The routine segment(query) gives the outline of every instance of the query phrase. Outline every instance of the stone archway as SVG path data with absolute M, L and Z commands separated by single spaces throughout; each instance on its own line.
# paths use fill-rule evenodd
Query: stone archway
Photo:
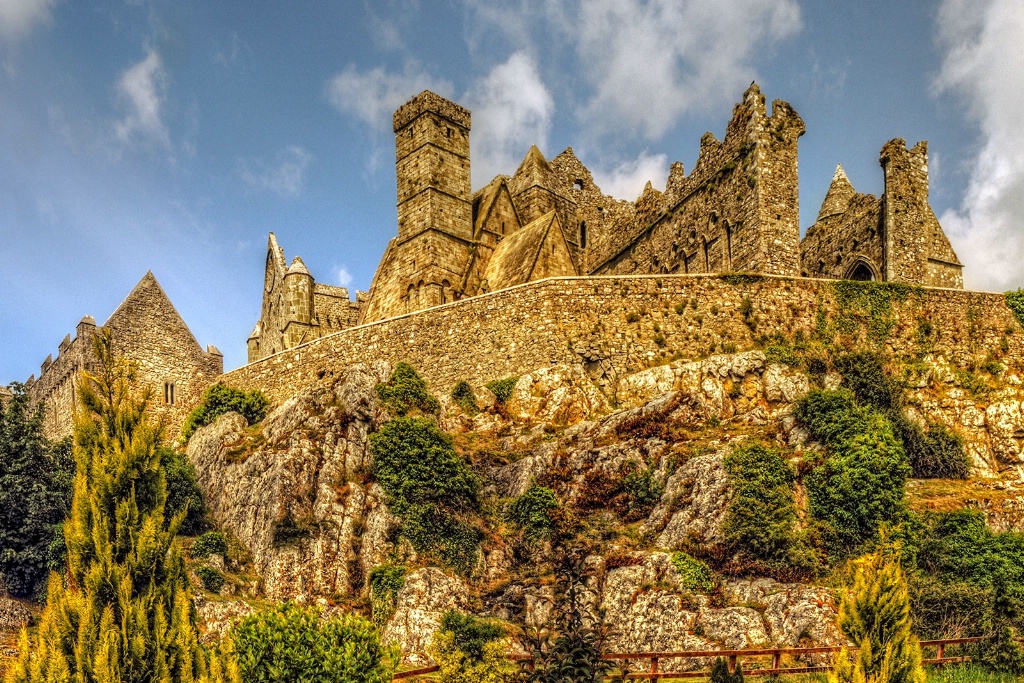
M 859 257 L 848 270 L 844 279 L 858 281 L 875 281 L 879 280 L 876 269 L 865 259 Z

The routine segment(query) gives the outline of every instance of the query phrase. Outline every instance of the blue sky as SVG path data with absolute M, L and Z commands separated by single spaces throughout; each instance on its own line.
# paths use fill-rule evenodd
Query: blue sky
M 258 317 L 267 232 L 274 230 L 289 259 L 300 254 L 318 281 L 366 290 L 388 239 L 396 233 L 392 110 L 426 87 L 470 107 L 474 188 L 500 172 L 511 173 L 534 142 L 549 159 L 571 145 L 608 194 L 634 199 L 648 179 L 662 188 L 672 160 L 692 169 L 703 132 L 722 136 L 733 105 L 755 78 L 769 99 L 788 100 L 808 124 L 799 159 L 802 226 L 812 223 L 838 162 L 860 192 L 881 192 L 878 152 L 889 138 L 929 139 L 932 204 L 957 249 L 971 289 L 1002 290 L 1024 286 L 1024 139 L 1019 130 L 1024 107 L 1024 7 L 1019 0 L 873 0 L 851 3 L 798 0 L 385 0 L 337 2 L 271 2 L 0 0 L 0 384 L 29 377 L 85 313 L 104 321 L 147 270 L 153 271 L 201 343 L 219 346 L 229 369 L 245 363 L 245 341 Z

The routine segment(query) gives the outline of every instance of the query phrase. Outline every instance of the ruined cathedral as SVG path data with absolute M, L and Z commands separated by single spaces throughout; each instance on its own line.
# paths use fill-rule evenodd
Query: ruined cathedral
M 796 144 L 806 127 L 788 103 L 773 101 L 770 112 L 758 86 L 752 85 L 737 104 L 722 140 L 705 133 L 695 167 L 687 175 L 681 163 L 674 163 L 663 191 L 648 185 L 634 202 L 605 196 L 570 147 L 549 161 L 533 146 L 511 176 L 500 175 L 473 193 L 470 172 L 470 111 L 433 93 L 422 92 L 395 111 L 398 234 L 388 244 L 369 290 L 351 298 L 346 289 L 318 283 L 298 256 L 289 263 L 274 235 L 269 236 L 261 316 L 247 342 L 250 363 L 343 330 L 546 278 L 575 276 L 749 273 L 770 276 L 888 281 L 962 290 L 962 267 L 929 205 L 927 146 L 922 142 L 910 149 L 901 138 L 888 142 L 879 153 L 885 187 L 881 197 L 858 193 L 839 167 L 814 223 L 800 240 Z M 223 374 L 223 358 L 215 347 L 201 348 L 152 274 L 148 273 L 100 329 L 88 315 L 42 365 L 39 378 L 25 381 L 30 396 L 46 406 L 46 434 L 56 439 L 71 432 L 78 373 L 92 368 L 91 341 L 102 329 L 114 335 L 118 351 L 138 364 L 140 380 L 154 393 L 154 412 L 175 431 L 207 386 Z M 511 325 L 530 325 L 533 321 L 517 319 Z M 0 402 L 11 393 L 0 386 Z
M 744 273 L 902 282 L 922 286 L 962 288 L 962 267 L 928 203 L 927 147 L 922 141 L 910 150 L 901 138 L 888 142 L 880 153 L 885 188 L 882 197 L 857 193 L 839 167 L 816 221 L 800 239 L 797 163 L 797 143 L 806 126 L 789 104 L 776 99 L 769 113 L 764 95 L 754 83 L 737 104 L 722 140 L 705 133 L 694 169 L 688 175 L 680 162 L 673 165 L 664 191 L 648 185 L 634 202 L 605 196 L 570 147 L 549 161 L 534 145 L 511 176 L 500 175 L 473 193 L 470 178 L 470 111 L 427 90 L 395 111 L 398 230 L 386 249 L 369 290 L 351 299 L 346 289 L 318 284 L 298 256 L 289 264 L 272 233 L 269 240 L 261 317 L 247 343 L 250 362 L 341 330 L 548 277 L 584 275 Z

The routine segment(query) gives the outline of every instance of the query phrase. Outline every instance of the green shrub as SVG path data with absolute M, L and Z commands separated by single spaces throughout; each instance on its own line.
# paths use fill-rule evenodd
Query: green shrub
M 508 509 L 508 517 L 510 521 L 522 530 L 525 537 L 531 540 L 536 540 L 546 536 L 550 533 L 553 527 L 553 523 L 550 512 L 558 507 L 558 501 L 556 495 L 551 489 L 534 485 L 511 503 Z
M 885 373 L 881 356 L 874 352 L 859 352 L 842 356 L 836 360 L 837 369 L 842 373 L 844 386 L 853 392 L 857 402 L 874 408 L 884 414 L 891 424 L 894 434 L 901 443 L 915 478 L 967 478 L 969 471 L 969 465 L 962 439 L 943 425 L 930 423 L 923 427 L 916 425 L 907 418 L 904 412 L 903 386 Z
M 801 364 L 801 359 L 789 344 L 777 341 L 765 347 L 764 351 L 767 361 L 771 363 L 797 367 Z
M 465 461 L 456 453 L 450 437 L 440 430 L 431 418 L 399 417 L 389 421 L 369 438 L 374 460 L 374 475 L 384 490 L 391 511 L 402 519 L 401 531 L 417 551 L 434 554 L 447 565 L 466 573 L 472 568 L 481 536 L 479 530 L 459 517 L 477 510 L 479 503 L 479 482 Z
M 462 380 L 456 384 L 451 393 L 451 397 L 457 405 L 459 405 L 468 415 L 476 415 L 479 411 L 479 407 L 476 403 L 475 397 L 472 389 L 468 382 Z
M 982 627 L 988 620 L 992 593 L 992 589 L 964 582 L 947 582 L 938 580 L 932 575 L 920 573 L 909 578 L 911 613 L 916 633 L 923 638 L 932 639 L 980 636 Z
M 969 464 L 962 437 L 943 425 L 936 423 L 930 423 L 926 429 L 912 422 L 900 412 L 889 415 L 895 433 L 902 443 L 915 478 L 937 478 L 966 479 L 969 475 Z
M 680 577 L 683 588 L 687 590 L 705 593 L 711 592 L 714 588 L 714 577 L 708 566 L 703 562 L 683 552 L 676 552 L 671 555 L 671 560 Z
M 902 406 L 902 397 L 903 387 L 885 373 L 881 356 L 875 352 L 865 351 L 840 356 L 836 361 L 836 367 L 842 376 L 843 386 L 851 390 L 859 402 L 885 412 Z
M 196 574 L 200 579 L 205 590 L 214 593 L 219 593 L 225 582 L 225 578 L 222 573 L 213 567 L 206 566 L 202 566 L 195 570 Z
M 626 464 L 626 471 L 621 480 L 621 489 L 625 496 L 625 500 L 620 503 L 618 511 L 626 522 L 632 522 L 648 517 L 661 498 L 664 491 L 664 486 L 658 479 L 653 466 L 643 467 L 632 461 Z
M 910 470 L 901 444 L 894 436 L 888 420 L 875 409 L 856 405 L 852 392 L 845 390 L 815 390 L 796 403 L 795 414 L 814 438 L 825 444 L 827 452 L 824 462 L 810 471 L 805 479 L 809 497 L 809 511 L 819 523 L 824 539 L 834 554 L 844 555 L 856 550 L 862 543 L 875 537 L 881 523 L 897 524 L 905 515 L 904 485 Z
M 736 447 L 724 460 L 733 494 L 727 505 L 723 528 L 726 543 L 732 552 L 748 556 L 767 563 L 784 563 L 796 541 L 795 529 L 796 511 L 794 496 L 795 474 L 778 451 L 758 443 Z
M 464 515 L 455 514 L 439 505 L 427 503 L 409 506 L 402 517 L 400 532 L 413 546 L 418 552 L 434 556 L 444 565 L 464 575 L 469 575 L 477 563 L 479 546 L 484 534 Z
M 428 651 L 432 658 L 439 667 L 439 682 L 444 683 L 499 683 L 513 680 L 518 668 L 506 656 L 504 643 L 505 629 L 497 623 L 450 610 L 443 615 L 440 628 L 435 634 Z
M 403 565 L 384 564 L 372 569 L 370 575 L 371 603 L 371 612 L 373 623 L 381 630 L 394 614 L 397 604 L 397 596 L 404 584 L 407 570 Z
M 1021 326 L 1024 326 L 1024 289 L 1018 289 L 1018 290 L 1005 293 L 1005 298 L 1006 304 L 1014 314 Z
M 190 551 L 191 558 L 205 558 L 212 554 L 224 555 L 227 551 L 227 542 L 223 533 L 218 531 L 211 531 L 205 533 L 198 537 L 192 545 Z
M 243 391 L 218 383 L 206 389 L 200 403 L 187 417 L 182 428 L 182 440 L 187 441 L 197 429 L 213 422 L 222 415 L 228 412 L 237 412 L 251 425 L 262 420 L 265 416 L 270 402 L 259 390 Z
M 511 376 L 506 378 L 489 382 L 485 385 L 495 396 L 498 403 L 504 405 L 511 399 L 514 388 L 518 381 L 519 376 Z
M 984 514 L 979 511 L 966 509 L 929 516 L 926 520 L 918 553 L 918 565 L 922 569 L 946 582 L 964 582 L 975 586 L 993 587 L 997 576 L 1002 576 L 1009 584 L 1024 586 L 1024 535 L 1016 533 L 995 533 L 986 525 Z
M 377 393 L 383 407 L 394 415 L 403 416 L 415 409 L 428 414 L 436 414 L 440 407 L 438 401 L 428 392 L 426 383 L 411 365 L 400 361 L 395 367 L 388 382 L 376 386 Z
M 322 620 L 318 608 L 304 608 L 285 602 L 268 611 L 254 613 L 242 618 L 233 629 L 231 636 L 241 680 L 271 683 L 291 683 L 295 681 L 338 681 L 356 683 L 390 683 L 398 660 L 397 648 L 383 646 L 376 630 L 367 619 L 349 614 Z
M 181 511 L 187 510 L 186 515 L 179 529 L 179 533 L 186 535 L 194 535 L 200 533 L 208 526 L 205 502 L 196 478 L 195 470 L 188 461 L 185 453 L 161 446 L 160 451 L 161 463 L 165 472 L 167 499 L 165 506 L 165 524 Z
M 380 430 L 369 437 L 374 460 L 374 476 L 384 489 L 391 511 L 402 516 L 410 505 L 425 503 L 441 505 L 448 509 L 462 511 L 475 509 L 478 502 L 479 482 L 464 459 L 457 454 L 450 437 L 438 428 L 431 418 L 399 417 L 386 422 Z
M 533 639 L 528 639 L 524 646 L 533 655 L 535 669 L 523 677 L 526 683 L 601 683 L 612 668 L 611 663 L 601 658 L 608 631 L 600 629 L 598 617 L 588 606 L 584 552 L 567 552 L 559 558 L 556 574 L 555 600 L 548 626 Z

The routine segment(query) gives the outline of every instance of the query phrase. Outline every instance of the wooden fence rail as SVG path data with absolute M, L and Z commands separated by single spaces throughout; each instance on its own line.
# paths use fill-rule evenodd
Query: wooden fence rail
M 616 661 L 649 661 L 648 671 L 629 672 L 625 677 L 633 679 L 665 680 L 691 678 L 706 678 L 711 674 L 709 670 L 689 671 L 661 671 L 661 665 L 665 660 L 686 659 L 701 659 L 723 657 L 727 659 L 730 671 L 734 672 L 743 658 L 772 657 L 770 667 L 744 669 L 744 676 L 763 676 L 779 674 L 798 674 L 829 671 L 829 666 L 782 667 L 782 657 L 834 653 L 844 650 L 856 651 L 857 648 L 845 646 L 828 647 L 778 648 L 731 650 L 677 651 L 656 652 L 612 653 L 604 655 L 602 659 Z M 986 639 L 980 637 L 920 641 L 921 648 L 935 648 L 935 657 L 922 659 L 924 664 L 941 665 L 970 661 L 970 657 L 962 656 L 945 657 L 946 646 L 973 643 Z M 436 666 L 396 673 L 393 680 L 410 679 L 435 673 L 440 669 Z M 533 669 L 533 657 L 528 655 L 513 655 L 511 659 L 522 662 L 529 668 Z

